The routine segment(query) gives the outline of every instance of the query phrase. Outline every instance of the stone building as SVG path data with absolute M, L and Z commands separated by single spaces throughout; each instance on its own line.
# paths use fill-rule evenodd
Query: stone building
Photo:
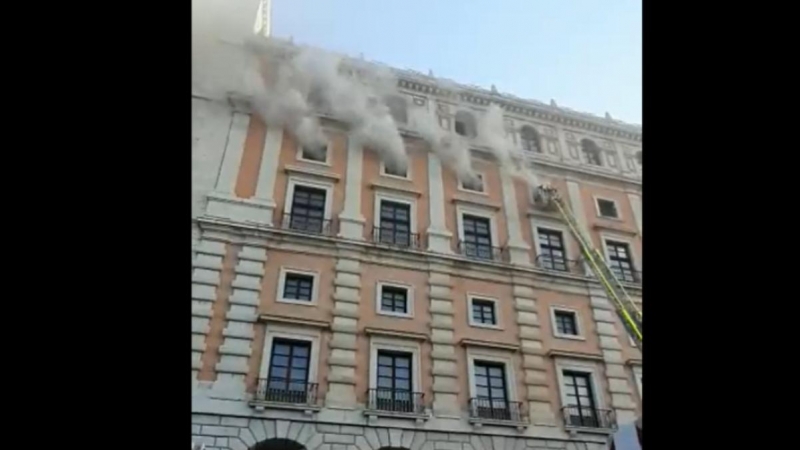
M 634 421 L 641 406 L 641 359 L 602 290 L 579 260 L 579 247 L 557 215 L 536 207 L 529 184 L 500 170 L 490 153 L 476 145 L 471 156 L 480 181 L 465 184 L 433 153 L 414 130 L 421 121 L 431 121 L 469 145 L 476 137 L 474 123 L 492 102 L 503 107 L 510 143 L 525 154 L 539 178 L 556 187 L 568 201 L 578 220 L 639 303 L 642 295 L 641 127 L 525 99 L 396 69 L 399 94 L 392 99 L 392 113 L 401 131 L 410 161 L 406 171 L 388 169 L 373 151 L 354 145 L 345 125 L 328 116 L 321 119 L 330 144 L 320 153 L 306 152 L 285 129 L 263 122 L 244 102 L 194 93 L 192 101 L 193 178 L 192 235 L 192 440 L 208 449 L 409 450 L 605 449 L 614 424 Z

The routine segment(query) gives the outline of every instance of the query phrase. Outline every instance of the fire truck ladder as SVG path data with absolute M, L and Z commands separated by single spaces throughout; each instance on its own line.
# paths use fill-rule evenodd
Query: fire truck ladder
M 639 350 L 642 351 L 642 312 L 631 299 L 624 287 L 612 270 L 607 265 L 604 257 L 592 246 L 591 242 L 583 233 L 576 219 L 555 188 L 548 186 L 540 186 L 537 190 L 537 199 L 546 207 L 555 208 L 569 227 L 570 231 L 579 243 L 583 258 L 605 290 L 623 324 Z

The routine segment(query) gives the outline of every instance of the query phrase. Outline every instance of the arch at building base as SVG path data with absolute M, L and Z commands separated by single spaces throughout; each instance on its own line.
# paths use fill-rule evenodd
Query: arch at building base
M 248 450 L 307 450 L 306 447 L 295 441 L 294 440 L 278 438 L 273 438 L 258 443 L 254 446 Z

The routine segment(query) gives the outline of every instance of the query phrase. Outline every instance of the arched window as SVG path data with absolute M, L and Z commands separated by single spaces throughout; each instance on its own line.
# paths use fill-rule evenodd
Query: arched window
M 520 135 L 522 146 L 525 151 L 533 152 L 537 153 L 541 153 L 540 141 L 538 132 L 532 127 L 528 125 L 526 125 L 521 128 Z
M 455 116 L 455 132 L 462 136 L 473 138 L 477 136 L 477 129 L 475 117 L 470 113 L 466 111 L 458 111 Z
M 398 124 L 406 124 L 408 119 L 407 114 L 407 106 L 406 101 L 403 97 L 397 96 L 390 96 L 385 99 L 386 104 L 389 109 L 390 113 L 394 120 Z
M 585 162 L 591 165 L 602 166 L 602 160 L 601 151 L 597 144 L 593 141 L 589 139 L 581 139 L 581 147 L 585 160 Z

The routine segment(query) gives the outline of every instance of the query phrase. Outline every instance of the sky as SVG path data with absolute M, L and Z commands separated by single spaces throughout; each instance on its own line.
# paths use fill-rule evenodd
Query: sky
M 642 84 L 642 0 L 272 0 L 272 32 L 275 37 L 292 38 L 296 42 L 381 62 L 394 67 L 416 70 L 425 73 L 432 69 L 435 76 L 449 78 L 460 83 L 477 85 L 488 89 L 493 84 L 502 92 L 549 103 L 552 98 L 561 106 L 602 116 L 608 111 L 613 118 L 641 125 Z

